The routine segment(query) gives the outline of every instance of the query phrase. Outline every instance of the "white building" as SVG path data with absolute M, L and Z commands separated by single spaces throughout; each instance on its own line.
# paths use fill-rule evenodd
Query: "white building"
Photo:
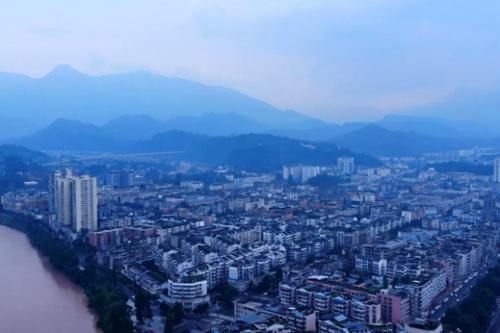
M 354 158 L 352 157 L 339 157 L 337 160 L 337 168 L 340 174 L 347 175 L 353 174 L 354 172 Z
M 72 227 L 74 231 L 78 232 L 85 229 L 92 231 L 98 229 L 97 206 L 98 201 L 97 194 L 97 185 L 96 178 L 88 175 L 79 176 L 75 176 L 68 170 L 64 176 L 62 173 L 55 173 L 51 181 L 50 189 L 51 193 L 51 197 L 50 201 L 54 203 L 56 216 L 56 220 L 61 224 Z
M 199 305 L 209 303 L 210 299 L 208 294 L 208 290 L 207 281 L 205 280 L 190 283 L 180 282 L 176 282 L 169 280 L 167 284 L 167 295 L 162 295 L 162 300 L 169 304 L 182 303 L 184 308 L 192 310 L 199 306 Z
M 297 182 L 305 183 L 310 179 L 315 177 L 319 175 L 322 169 L 318 166 L 311 166 L 295 165 L 293 166 L 283 166 L 283 179 L 286 180 L 291 179 Z
M 427 311 L 430 307 L 435 298 L 444 291 L 445 291 L 447 286 L 446 281 L 446 273 L 442 271 L 427 279 L 425 282 L 417 281 L 412 282 L 412 287 L 415 291 L 415 297 L 414 310 L 413 312 L 419 315 L 423 312 Z
M 493 182 L 500 183 L 500 158 L 496 158 L 493 163 L 494 163 L 494 169 Z
M 373 325 L 379 324 L 381 321 L 381 304 L 370 300 L 359 300 L 354 298 L 351 302 L 350 313 L 351 311 L 351 317 L 361 322 L 367 323 Z
M 387 271 L 387 259 L 380 259 L 376 260 L 365 257 L 359 256 L 355 258 L 355 268 L 357 271 L 370 273 L 379 276 L 385 276 Z

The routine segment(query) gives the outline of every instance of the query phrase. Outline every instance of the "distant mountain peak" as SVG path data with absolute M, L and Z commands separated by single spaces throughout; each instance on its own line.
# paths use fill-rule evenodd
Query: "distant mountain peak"
M 64 118 L 57 118 L 51 123 L 46 127 L 55 126 L 61 126 L 70 125 L 81 124 L 85 124 L 82 122 L 77 120 Z
M 53 70 L 43 77 L 44 79 L 51 78 L 61 78 L 65 79 L 75 77 L 83 77 L 87 76 L 87 75 L 75 69 L 69 65 L 65 64 L 61 64 L 53 68 Z

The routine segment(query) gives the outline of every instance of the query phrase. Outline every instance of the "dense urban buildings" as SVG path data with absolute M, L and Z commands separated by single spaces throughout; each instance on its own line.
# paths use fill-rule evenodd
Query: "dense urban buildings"
M 278 172 L 255 173 L 221 167 L 197 169 L 198 165 L 161 161 L 170 167 L 163 170 L 154 158 L 142 155 L 130 158 L 121 171 L 114 160 L 102 156 L 97 162 L 108 166 L 99 174 L 91 176 L 85 171 L 92 162 L 82 162 L 72 170 L 52 172 L 47 191 L 29 189 L 6 193 L 1 197 L 4 209 L 31 214 L 73 238 L 81 238 L 95 249 L 98 263 L 137 285 L 155 301 L 153 306 L 181 306 L 187 314 L 181 327 L 190 331 L 253 332 L 314 332 L 337 333 L 442 332 L 440 322 L 447 310 L 463 301 L 477 282 L 496 261 L 500 239 L 500 189 L 497 184 L 498 160 L 494 160 L 491 175 L 436 170 L 451 154 L 433 155 L 416 158 L 389 158 L 378 167 L 356 166 L 354 158 L 340 157 L 336 165 L 288 165 Z M 161 332 L 165 318 L 155 315 L 148 324 L 137 324 L 146 331 Z M 465 160 L 476 154 L 463 154 Z

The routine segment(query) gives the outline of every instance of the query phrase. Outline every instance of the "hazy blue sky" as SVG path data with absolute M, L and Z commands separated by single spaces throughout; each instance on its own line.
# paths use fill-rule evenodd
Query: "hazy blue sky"
M 144 69 L 171 76 L 176 76 L 234 88 L 283 108 L 289 108 L 331 120 L 349 120 L 378 117 L 392 111 L 434 102 L 444 98 L 456 89 L 465 87 L 480 88 L 497 86 L 500 70 L 500 0 L 284 0 L 280 1 L 264 0 L 177 0 L 0 0 L 0 71 L 25 73 L 34 76 L 41 76 L 60 63 L 69 64 L 82 71 L 97 74 Z

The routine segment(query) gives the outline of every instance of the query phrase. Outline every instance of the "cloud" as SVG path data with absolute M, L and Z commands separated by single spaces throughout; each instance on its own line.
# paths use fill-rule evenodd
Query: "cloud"
M 69 35 L 70 31 L 69 30 L 54 26 L 34 26 L 30 28 L 29 27 L 28 32 L 33 34 L 38 35 L 41 37 L 57 38 L 65 35 Z

